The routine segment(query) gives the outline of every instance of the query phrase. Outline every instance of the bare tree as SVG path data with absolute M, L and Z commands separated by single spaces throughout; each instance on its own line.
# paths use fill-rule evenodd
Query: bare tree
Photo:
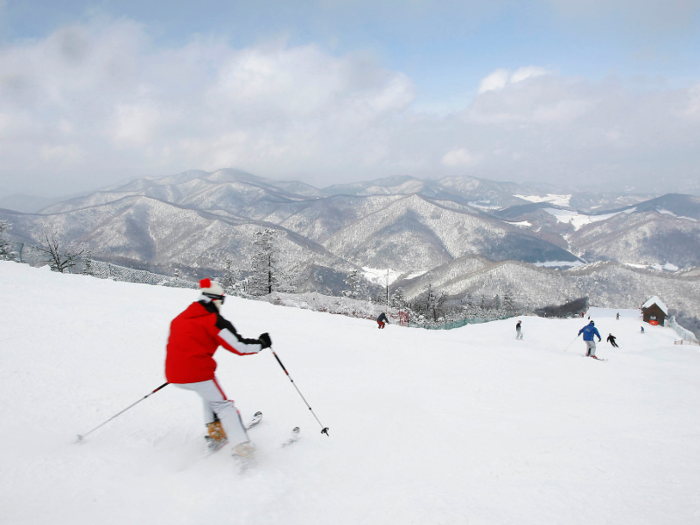
M 429 282 L 424 292 L 418 296 L 414 304 L 416 309 L 420 312 L 425 313 L 432 316 L 433 322 L 437 322 L 438 318 L 443 314 L 443 306 L 447 298 L 444 292 L 437 292 L 432 282 Z
M 52 271 L 64 273 L 68 270 L 70 272 L 82 258 L 89 255 L 89 251 L 84 247 L 79 246 L 74 248 L 67 247 L 63 245 L 55 228 L 48 225 L 44 225 L 38 250 L 44 254 L 45 261 L 50 265 Z

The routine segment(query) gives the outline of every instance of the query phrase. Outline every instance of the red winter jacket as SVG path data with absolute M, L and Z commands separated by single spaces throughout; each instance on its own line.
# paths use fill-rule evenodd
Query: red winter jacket
M 192 304 L 172 321 L 167 346 L 165 369 L 166 378 L 169 383 L 194 383 L 213 379 L 217 365 L 213 357 L 219 346 L 240 355 L 248 355 L 258 353 L 261 349 L 260 340 L 242 338 L 230 322 L 220 315 L 216 306 L 212 302 L 199 301 Z

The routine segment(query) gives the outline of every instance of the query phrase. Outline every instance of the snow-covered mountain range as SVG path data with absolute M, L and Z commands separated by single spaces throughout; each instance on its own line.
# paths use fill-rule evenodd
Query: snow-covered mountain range
M 36 243 L 45 223 L 56 229 L 67 243 L 81 243 L 91 249 L 96 258 L 167 273 L 178 269 L 191 277 L 220 272 L 227 257 L 245 272 L 254 252 L 254 233 L 265 227 L 279 230 L 280 263 L 299 280 L 302 288 L 338 294 L 348 271 L 360 268 L 389 269 L 397 286 L 404 286 L 409 297 L 417 294 L 428 280 L 451 296 L 510 288 L 523 303 L 541 306 L 540 302 L 560 300 L 596 292 L 600 297 L 621 296 L 630 308 L 660 288 L 679 291 L 678 298 L 697 290 L 697 276 L 691 273 L 676 276 L 672 271 L 700 266 L 700 198 L 688 195 L 625 195 L 481 180 L 469 177 L 451 177 L 435 180 L 395 177 L 318 189 L 300 182 L 273 181 L 231 168 L 214 172 L 190 171 L 169 177 L 136 179 L 50 205 L 36 213 L 0 209 L 0 218 L 12 223 L 11 238 L 17 242 Z M 684 309 L 695 303 L 682 299 Z

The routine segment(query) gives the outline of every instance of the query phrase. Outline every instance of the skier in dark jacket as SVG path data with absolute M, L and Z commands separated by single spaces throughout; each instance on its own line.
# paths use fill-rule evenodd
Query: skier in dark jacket
M 596 328 L 595 329 L 594 321 L 592 321 L 578 332 L 579 335 L 583 333 L 583 339 L 586 344 L 587 348 L 587 354 L 585 355 L 598 359 L 595 355 L 596 345 L 595 346 L 594 336 L 598 336 L 598 341 L 601 342 L 602 340 L 600 334 Z
M 205 421 L 208 432 L 207 440 L 211 450 L 217 450 L 230 441 L 234 447 L 235 454 L 245 458 L 251 458 L 254 450 L 234 402 L 226 397 L 215 376 L 217 364 L 213 357 L 219 346 L 239 355 L 252 355 L 272 346 L 270 336 L 265 332 L 255 340 L 241 337 L 232 324 L 220 315 L 219 310 L 225 299 L 224 291 L 218 283 L 203 278 L 200 282 L 201 297 L 172 321 L 167 346 L 165 369 L 167 381 L 180 388 L 196 392 L 204 401 Z
M 384 312 L 383 312 L 378 316 L 377 320 L 378 326 L 379 329 L 383 329 L 385 327 L 385 323 L 389 325 L 389 322 Z
M 618 346 L 616 343 L 616 337 L 614 336 L 610 333 L 606 340 L 608 342 L 610 342 L 613 347 L 618 348 Z
M 521 328 L 522 323 L 523 322 L 519 320 L 516 325 L 516 339 L 520 339 L 519 340 L 523 339 L 522 326 Z

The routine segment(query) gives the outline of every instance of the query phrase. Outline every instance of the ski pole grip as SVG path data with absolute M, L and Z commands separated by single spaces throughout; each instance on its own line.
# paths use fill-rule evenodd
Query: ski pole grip
M 277 355 L 273 350 L 272 352 L 275 358 L 283 370 L 284 370 L 285 374 L 289 376 L 289 374 L 288 372 L 281 361 Z
M 166 382 L 154 390 L 151 394 L 153 394 L 160 390 L 169 384 L 169 382 Z

